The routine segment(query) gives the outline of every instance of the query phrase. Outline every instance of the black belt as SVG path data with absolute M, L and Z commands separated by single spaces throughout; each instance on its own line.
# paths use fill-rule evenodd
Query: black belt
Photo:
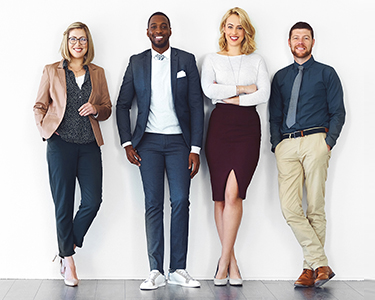
M 328 132 L 328 128 L 322 127 L 316 127 L 318 128 L 304 129 L 306 130 L 296 131 L 291 133 L 287 133 L 283 134 L 283 139 L 292 138 L 296 138 L 305 136 L 317 133 L 325 132 L 326 133 Z

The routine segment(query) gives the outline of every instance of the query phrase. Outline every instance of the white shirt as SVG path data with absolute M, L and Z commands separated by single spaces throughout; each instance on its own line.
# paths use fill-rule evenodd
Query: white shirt
M 145 132 L 151 133 L 168 134 L 180 134 L 182 133 L 176 113 L 173 101 L 171 83 L 171 62 L 170 58 L 171 54 L 171 49 L 169 48 L 163 53 L 164 59 L 159 61 L 156 57 L 159 53 L 152 49 L 151 50 L 152 59 L 151 62 L 151 97 L 150 110 L 146 127 Z
M 77 84 L 80 89 L 82 89 L 82 86 L 84 82 L 85 77 L 85 73 L 84 75 L 77 77 L 75 77 L 76 81 Z

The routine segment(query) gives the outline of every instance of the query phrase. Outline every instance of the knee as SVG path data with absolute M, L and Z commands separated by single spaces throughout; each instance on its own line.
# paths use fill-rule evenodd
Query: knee
M 301 218 L 305 218 L 302 208 L 297 210 L 287 206 L 282 206 L 282 213 L 288 225 L 290 225 L 293 223 L 298 222 Z
M 145 215 L 148 216 L 157 215 L 155 214 L 163 213 L 163 203 L 161 203 L 153 201 L 147 201 L 146 199 L 145 204 Z
M 214 201 L 214 206 L 216 210 L 218 210 L 222 211 L 224 209 L 225 205 L 225 201 Z
M 325 213 L 324 208 L 319 208 L 321 209 L 318 209 L 310 211 L 308 209 L 307 214 L 307 218 L 309 219 L 310 223 L 319 222 L 325 221 L 326 216 Z
M 100 197 L 96 199 L 93 199 L 93 201 L 89 201 L 85 207 L 91 214 L 96 214 L 99 210 L 102 202 L 102 198 Z
M 188 197 L 185 197 L 181 196 L 179 197 L 171 198 L 171 206 L 172 210 L 188 210 L 190 205 L 190 201 L 189 201 Z
M 243 199 L 239 198 L 238 193 L 234 193 L 226 192 L 225 195 L 225 206 L 234 206 L 241 205 Z

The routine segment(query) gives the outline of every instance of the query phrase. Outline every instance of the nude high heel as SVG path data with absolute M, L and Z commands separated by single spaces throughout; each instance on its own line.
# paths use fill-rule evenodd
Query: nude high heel
M 74 287 L 78 285 L 79 281 L 77 278 L 69 278 L 71 279 L 66 278 L 67 274 L 67 270 L 66 261 L 65 259 L 62 259 L 62 264 L 61 264 L 63 271 L 62 273 L 61 271 L 62 277 L 63 275 L 65 285 L 72 287 Z M 75 270 L 75 265 L 74 268 Z
M 66 267 L 65 266 L 64 259 L 62 258 L 60 258 L 60 273 L 63 278 L 65 277 L 65 271 Z M 54 262 L 58 256 L 58 254 L 57 252 L 52 260 L 52 262 Z
M 65 278 L 65 271 L 66 269 L 64 259 L 60 259 L 60 273 L 63 278 Z
M 65 260 L 64 258 L 60 258 L 60 273 L 64 280 L 65 285 L 72 287 L 74 287 L 78 285 L 79 281 L 77 278 L 73 278 L 69 279 L 66 278 L 66 267 Z M 52 261 L 53 262 L 55 261 L 58 256 L 58 254 L 56 253 Z M 74 246 L 75 248 L 75 245 Z

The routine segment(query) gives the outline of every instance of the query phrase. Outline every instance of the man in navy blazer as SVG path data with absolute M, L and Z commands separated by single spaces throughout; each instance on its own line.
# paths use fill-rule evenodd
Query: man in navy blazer
M 122 146 L 125 148 L 128 160 L 140 168 L 145 196 L 145 211 L 147 243 L 150 269 L 149 277 L 139 287 L 146 290 L 155 289 L 168 283 L 191 287 L 199 287 L 200 283 L 192 278 L 186 270 L 186 261 L 188 242 L 189 200 L 190 180 L 197 174 L 200 164 L 199 154 L 202 143 L 203 129 L 203 104 L 199 75 L 196 65 L 194 55 L 169 46 L 169 38 L 171 34 L 171 30 L 169 18 L 161 12 L 156 12 L 149 18 L 147 32 L 153 48 L 131 57 L 124 77 L 117 103 L 117 123 Z M 164 196 L 164 173 L 166 173 L 169 185 L 171 208 L 170 263 L 168 281 L 164 274 L 163 262 L 164 256 L 164 231 L 163 218 Z M 137 98 L 138 114 L 135 129 L 131 134 L 130 116 L 129 112 L 134 98 Z

